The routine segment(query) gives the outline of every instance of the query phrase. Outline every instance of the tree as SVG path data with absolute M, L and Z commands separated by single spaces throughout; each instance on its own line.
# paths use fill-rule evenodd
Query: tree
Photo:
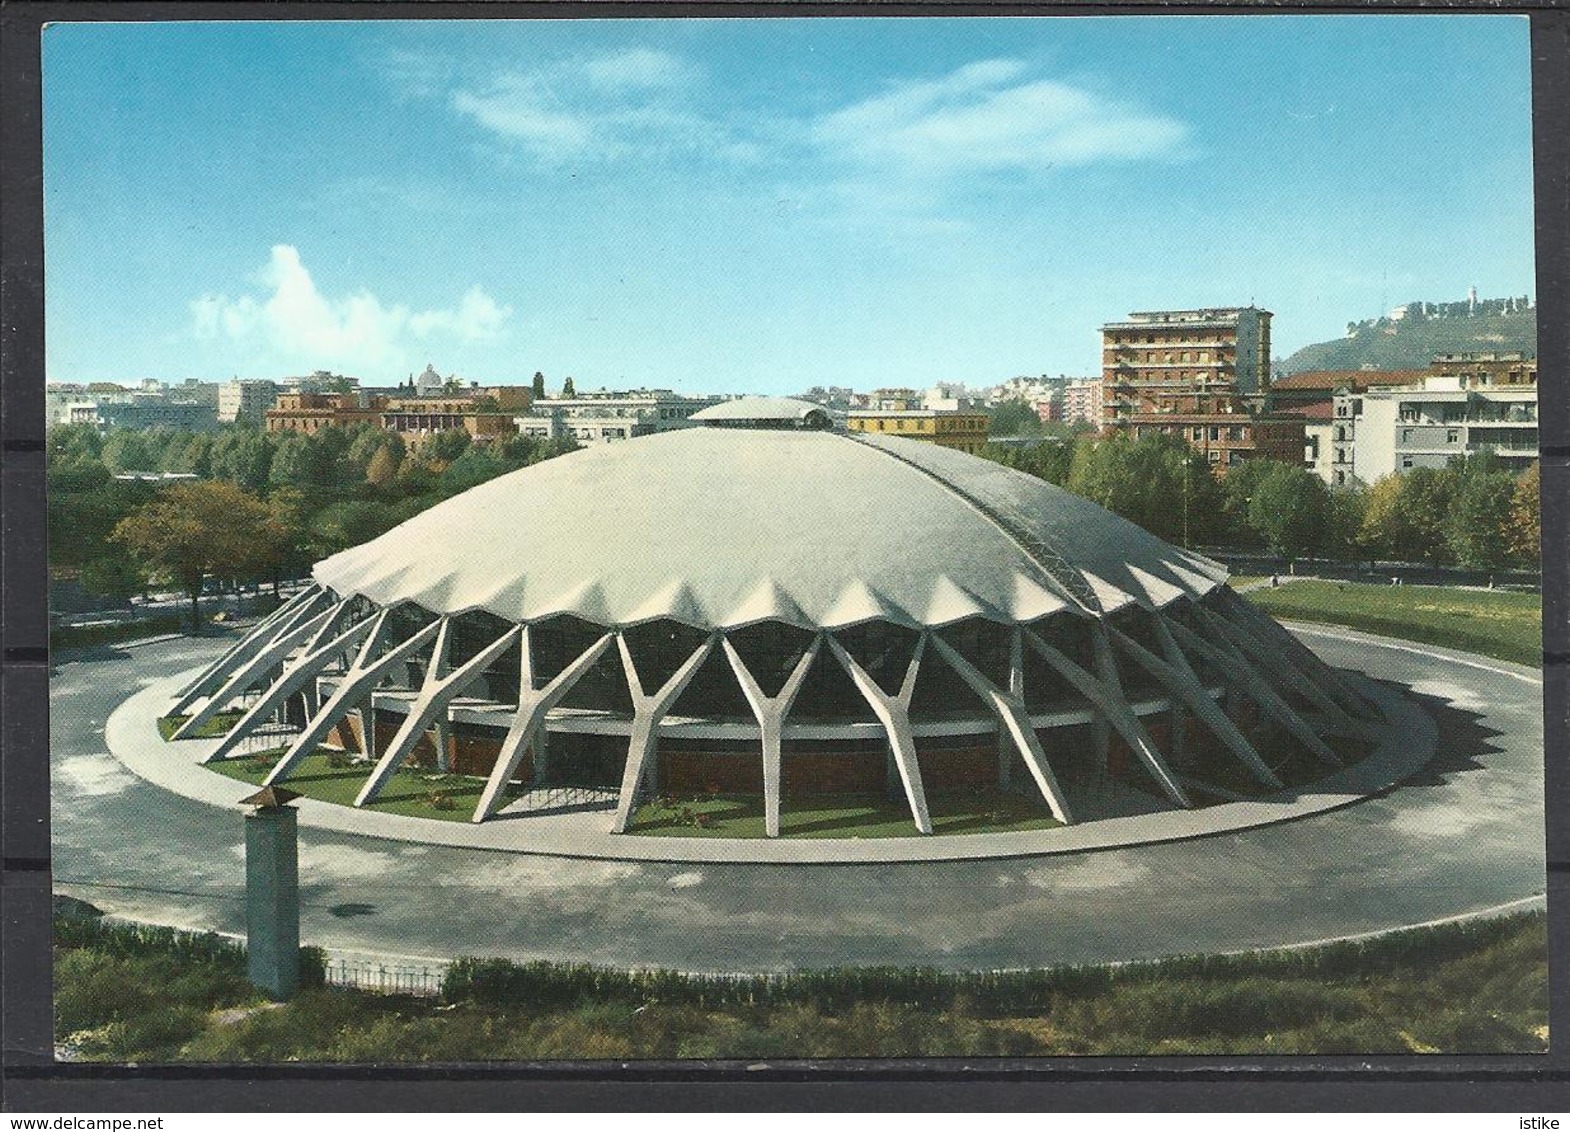
M 221 433 L 214 442 L 209 457 L 210 473 L 213 477 L 229 481 L 250 492 L 260 492 L 268 486 L 276 445 L 271 435 L 254 429 L 238 428 Z
M 391 482 L 397 473 L 399 461 L 393 454 L 389 445 L 377 448 L 366 470 L 365 479 L 374 486 L 382 487 Z
M 1249 525 L 1261 536 L 1272 551 L 1291 560 L 1320 549 L 1325 541 L 1329 523 L 1330 505 L 1328 489 L 1320 478 L 1302 467 L 1278 463 L 1259 482 L 1249 503 Z
M 123 555 L 108 555 L 90 559 L 82 565 L 79 578 L 82 588 L 88 592 L 122 600 L 126 600 L 145 591 L 146 577 L 135 561 Z
M 1041 433 L 1041 421 L 1034 407 L 1024 400 L 1015 399 L 1001 402 L 990 410 L 989 436 L 1001 436 L 1033 435 Z
M 1327 554 L 1341 560 L 1359 562 L 1373 557 L 1373 551 L 1364 540 L 1363 526 L 1368 504 L 1369 490 L 1359 483 L 1332 489 L 1329 493 L 1328 519 L 1324 549 Z
M 565 380 L 562 389 L 561 394 L 563 398 L 570 398 L 576 396 L 574 383 L 572 377 L 568 376 Z
M 1506 470 L 1472 472 L 1464 476 L 1446 517 L 1445 534 L 1449 550 L 1459 564 L 1470 569 L 1493 571 L 1504 568 L 1510 560 L 1512 549 L 1510 543 L 1511 515 L 1516 483 Z
M 539 400 L 546 398 L 545 378 L 542 372 L 537 371 L 533 376 L 532 385 L 532 399 Z
M 1100 441 L 1083 440 L 1075 449 L 1066 482 L 1068 489 L 1093 501 L 1165 539 L 1190 545 L 1208 540 L 1215 530 L 1215 516 L 1219 513 L 1220 489 L 1201 456 L 1175 435 L 1155 434 L 1132 441 L 1120 434 Z
M 100 461 L 103 443 L 102 435 L 92 425 L 60 425 L 49 428 L 47 434 L 47 455 L 49 467 L 53 469 L 56 465 L 85 461 Z
M 204 583 L 210 577 L 228 578 L 252 566 L 256 545 L 265 538 L 269 512 L 261 500 L 233 485 L 220 481 L 195 481 L 173 485 L 120 521 L 109 539 L 125 547 L 145 569 L 168 576 L 180 586 L 190 600 L 193 632 L 201 632 L 199 600 Z
M 314 515 L 310 521 L 311 533 L 317 549 L 321 554 L 331 554 L 368 541 L 383 533 L 398 521 L 393 513 L 380 504 L 363 501 L 343 501 L 329 504 Z
M 438 468 L 442 468 L 456 460 L 469 448 L 471 441 L 469 433 L 461 428 L 452 428 L 436 433 L 427 440 L 422 449 L 422 454 L 427 461 Z
M 1400 528 L 1404 520 L 1399 505 L 1403 478 L 1395 473 L 1380 478 L 1366 493 L 1363 518 L 1359 528 L 1358 542 L 1372 560 L 1379 557 L 1393 558 L 1397 556 L 1396 546 L 1404 543 L 1404 535 Z
M 456 495 L 492 478 L 507 470 L 501 459 L 485 445 L 471 445 L 440 474 L 440 490 L 444 496 Z
M 144 433 L 127 429 L 114 429 L 105 440 L 102 449 L 102 459 L 113 472 L 149 471 L 157 467 Z
M 1535 461 L 1516 481 L 1513 493 L 1507 537 L 1510 549 L 1516 560 L 1530 567 L 1536 567 L 1540 560 L 1540 473 L 1539 466 Z
M 1250 547 L 1262 545 L 1263 539 L 1250 517 L 1251 502 L 1262 481 L 1279 468 L 1285 466 L 1281 462 L 1267 459 L 1252 459 L 1230 469 L 1221 481 L 1221 512 L 1222 540 L 1228 545 Z
M 1451 469 L 1417 468 L 1403 475 L 1395 474 L 1382 478 L 1370 489 L 1363 527 L 1363 541 L 1377 552 L 1402 561 L 1422 561 L 1438 565 L 1448 559 L 1450 550 L 1446 534 L 1446 518 L 1456 490 L 1456 475 Z

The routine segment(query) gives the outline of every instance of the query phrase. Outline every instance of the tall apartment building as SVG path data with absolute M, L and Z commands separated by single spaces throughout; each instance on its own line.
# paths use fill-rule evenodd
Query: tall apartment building
M 692 427 L 691 414 L 725 400 L 716 396 L 688 397 L 666 389 L 582 394 L 569 398 L 541 399 L 530 405 L 527 414 L 514 419 L 520 435 L 555 439 L 569 435 L 581 443 L 606 443 L 678 428 Z
M 1064 387 L 1062 420 L 1069 425 L 1084 423 L 1100 427 L 1103 414 L 1103 384 L 1100 378 L 1069 381 Z
M 1123 432 L 1136 437 L 1156 432 L 1178 435 L 1205 454 L 1219 472 L 1253 458 L 1267 458 L 1298 464 L 1304 457 L 1303 423 L 1301 417 L 1267 415 L 1263 410 L 1270 383 L 1270 311 L 1249 307 L 1130 313 L 1127 320 L 1103 325 L 1102 427 L 1106 433 Z
M 218 385 L 217 402 L 217 420 L 222 423 L 234 423 L 241 420 L 260 424 L 278 396 L 279 386 L 273 381 L 266 379 L 235 379 Z

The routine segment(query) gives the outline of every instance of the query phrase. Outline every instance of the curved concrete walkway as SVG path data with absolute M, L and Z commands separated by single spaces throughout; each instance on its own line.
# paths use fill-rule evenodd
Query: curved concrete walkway
M 651 837 L 610 833 L 610 816 L 600 812 L 502 814 L 482 824 L 405 816 L 304 799 L 297 801 L 301 826 L 395 841 L 546 856 L 615 861 L 802 865 L 958 861 L 1078 853 L 1211 836 L 1299 819 L 1345 806 L 1386 789 L 1420 770 L 1433 756 L 1437 732 L 1432 719 L 1415 704 L 1387 688 L 1365 680 L 1365 690 L 1387 714 L 1374 754 L 1309 786 L 1253 800 L 1092 821 L 1045 830 L 884 838 L 738 839 L 702 837 Z M 220 739 L 163 741 L 155 721 L 176 690 L 195 670 L 155 681 L 126 700 L 108 720 L 105 739 L 110 750 L 132 773 L 183 797 L 232 810 L 251 788 L 199 764 Z M 1370 637 L 1386 649 L 1396 643 Z M 1316 630 L 1299 626 L 1310 637 Z
M 1544 890 L 1542 677 L 1536 669 L 1329 628 L 1297 630 L 1329 662 L 1411 690 L 1421 710 L 1438 723 L 1437 753 L 1431 763 L 1389 791 L 1304 819 L 1194 839 L 1084 853 L 1002 859 L 790 868 L 555 858 L 380 839 L 311 828 L 301 829 L 302 938 L 336 952 L 429 957 L 481 955 L 718 972 L 773 971 L 840 965 L 924 965 L 961 970 L 1135 961 L 1163 956 L 1292 946 L 1537 905 Z M 105 747 L 103 724 L 134 690 L 212 659 L 222 640 L 182 640 L 57 657 L 51 681 L 50 741 L 54 888 L 123 917 L 198 929 L 245 931 L 242 783 L 229 782 L 229 811 L 173 794 L 129 772 Z

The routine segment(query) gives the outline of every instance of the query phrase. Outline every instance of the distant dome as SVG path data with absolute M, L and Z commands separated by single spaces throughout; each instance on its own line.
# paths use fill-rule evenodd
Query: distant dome
M 823 407 L 814 403 L 797 399 L 777 397 L 749 396 L 720 403 L 694 413 L 690 419 L 708 426 L 768 429 L 828 429 L 832 427 L 831 417 Z

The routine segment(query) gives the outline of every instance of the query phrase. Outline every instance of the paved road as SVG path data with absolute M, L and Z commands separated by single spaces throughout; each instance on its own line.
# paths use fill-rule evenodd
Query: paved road
M 1412 685 L 1439 718 L 1442 748 L 1429 772 L 1383 796 L 1309 819 L 1201 840 L 1050 858 L 906 865 L 823 866 L 665 865 L 522 857 L 476 850 L 402 844 L 312 830 L 300 833 L 304 939 L 336 949 L 414 957 L 486 954 L 730 972 L 858 962 L 969 968 L 1136 959 L 1185 952 L 1283 945 L 1413 924 L 1489 908 L 1543 893 L 1541 689 L 1522 668 L 1313 629 L 1309 642 L 1329 659 Z M 241 817 L 165 792 L 127 773 L 103 748 L 103 720 L 126 695 L 154 678 L 210 659 L 215 643 L 182 639 L 132 648 L 110 648 L 60 661 L 51 694 L 55 887 L 120 915 L 238 933 L 243 928 Z

